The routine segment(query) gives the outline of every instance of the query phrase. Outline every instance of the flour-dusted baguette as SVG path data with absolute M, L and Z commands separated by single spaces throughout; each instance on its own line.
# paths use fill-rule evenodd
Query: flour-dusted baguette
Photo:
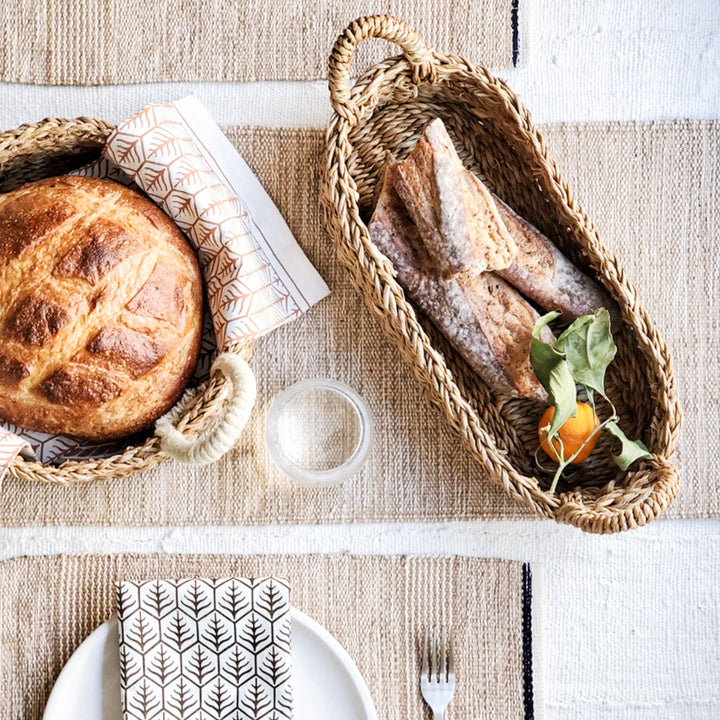
M 496 271 L 509 283 L 544 309 L 561 311 L 564 319 L 569 321 L 603 307 L 613 310 L 614 305 L 607 293 L 595 282 L 570 262 L 550 240 L 513 210 L 497 196 L 493 196 L 502 218 L 517 247 L 517 253 L 511 266 Z
M 437 119 L 428 125 L 409 156 L 397 165 L 394 174 L 395 189 L 421 234 L 426 248 L 442 277 L 450 278 L 471 268 L 473 272 L 506 268 L 510 265 L 517 251 L 513 240 L 508 233 L 490 193 L 472 174 L 467 173 L 441 120 Z
M 410 297 L 416 297 L 428 277 L 436 273 L 433 262 L 424 246 L 417 227 L 408 213 L 395 189 L 393 178 L 398 163 L 388 154 L 383 173 L 376 196 L 374 213 L 368 226 L 369 235 L 376 247 L 392 262 L 397 278 Z
M 534 309 L 507 283 L 492 272 L 465 274 L 447 279 L 440 276 L 430 254 L 423 244 L 420 233 L 394 188 L 394 175 L 397 165 L 390 159 L 386 165 L 382 187 L 374 213 L 368 227 L 370 236 L 376 246 L 393 264 L 398 280 L 419 309 L 435 324 L 496 395 L 502 398 L 518 396 L 543 400 L 547 396 L 530 368 L 529 357 L 532 329 L 538 316 Z M 550 342 L 553 338 L 551 331 L 545 327 L 542 338 Z
M 428 125 L 407 159 L 397 166 L 396 187 L 410 214 L 416 222 L 426 246 L 441 268 L 446 268 L 448 275 L 493 270 L 542 309 L 560 311 L 568 321 L 604 306 L 613 310 L 613 303 L 603 289 L 571 263 L 550 240 L 490 191 L 481 180 L 464 167 L 442 121 L 438 118 Z

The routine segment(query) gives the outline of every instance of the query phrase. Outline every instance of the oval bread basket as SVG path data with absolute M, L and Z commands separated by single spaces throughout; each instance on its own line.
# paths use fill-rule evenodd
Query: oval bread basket
M 670 461 L 677 439 L 681 417 L 670 355 L 617 260 L 600 242 L 598 233 L 561 176 L 529 114 L 509 88 L 482 67 L 472 65 L 460 57 L 439 54 L 427 48 L 415 31 L 391 16 L 369 16 L 353 22 L 338 39 L 330 56 L 329 79 L 333 116 L 327 132 L 322 194 L 328 223 L 341 262 L 348 270 L 355 286 L 426 392 L 484 469 L 488 478 L 537 514 L 596 533 L 611 533 L 643 525 L 659 515 L 678 493 L 680 482 L 678 471 Z M 576 476 L 556 493 L 547 492 L 548 481 L 536 472 L 532 457 L 537 446 L 537 424 L 542 408 L 520 399 L 499 405 L 488 389 L 430 323 L 417 313 L 394 277 L 392 265 L 371 243 L 366 225 L 372 210 L 374 190 L 388 150 L 400 158 L 406 157 L 427 124 L 437 116 L 444 121 L 464 162 L 513 208 L 547 235 L 578 267 L 603 285 L 617 304 L 622 323 L 613 329 L 618 351 L 607 377 L 607 390 L 628 436 L 642 439 L 654 456 L 622 473 L 613 462 L 607 445 L 580 466 Z M 373 36 L 399 44 L 404 54 L 374 65 L 351 87 L 351 61 L 358 43 Z
M 205 464 L 216 460 L 233 446 L 247 421 L 255 398 L 255 381 L 247 362 L 252 354 L 252 343 L 243 343 L 225 349 L 216 359 L 209 380 L 198 387 L 169 413 L 174 425 L 164 421 L 158 435 L 148 437 L 142 444 L 127 447 L 120 453 L 110 457 L 78 461 L 67 461 L 57 466 L 26 459 L 18 454 L 8 471 L 20 479 L 58 484 L 85 483 L 102 479 L 120 478 L 151 467 L 170 457 L 192 464 Z M 96 159 L 115 126 L 104 121 L 87 118 L 69 120 L 49 119 L 0 134 L 0 192 L 9 192 L 25 183 L 68 172 Z

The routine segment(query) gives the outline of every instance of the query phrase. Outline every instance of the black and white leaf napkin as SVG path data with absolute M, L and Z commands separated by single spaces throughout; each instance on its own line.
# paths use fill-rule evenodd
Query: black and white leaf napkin
M 280 720 L 292 717 L 289 586 L 285 580 L 276 578 L 228 578 L 220 579 L 151 580 L 139 582 L 121 581 L 117 586 L 122 706 L 125 720 Z

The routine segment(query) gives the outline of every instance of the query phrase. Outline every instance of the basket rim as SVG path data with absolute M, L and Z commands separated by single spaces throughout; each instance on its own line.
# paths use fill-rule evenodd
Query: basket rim
M 333 62 L 348 63 L 354 47 L 363 37 L 378 36 L 394 40 L 405 24 L 389 16 L 358 19 L 340 36 L 331 56 L 331 93 L 333 97 L 333 114 L 327 129 L 322 196 L 333 238 L 341 262 L 352 274 L 353 282 L 374 314 L 388 313 L 387 306 L 392 304 L 396 317 L 402 312 L 402 323 L 410 332 L 393 326 L 391 335 L 384 317 L 383 329 L 399 347 L 404 343 L 422 358 L 426 370 L 416 370 L 416 376 L 434 396 L 433 403 L 441 406 L 449 422 L 495 482 L 501 485 L 509 495 L 531 505 L 536 512 L 593 532 L 613 532 L 643 525 L 662 511 L 676 496 L 680 483 L 678 469 L 670 463 L 679 431 L 680 413 L 671 358 L 652 321 L 637 301 L 637 291 L 624 275 L 618 259 L 603 246 L 594 225 L 572 195 L 527 109 L 503 81 L 493 76 L 485 67 L 472 64 L 460 57 L 432 52 L 433 71 L 424 77 L 418 77 L 417 62 L 405 55 L 388 58 L 366 70 L 347 94 L 335 92 L 332 72 Z M 470 426 L 484 424 L 458 386 L 441 353 L 436 350 L 417 318 L 414 307 L 392 274 L 392 264 L 374 246 L 359 213 L 357 187 L 348 166 L 353 150 L 349 132 L 371 118 L 378 104 L 379 89 L 388 83 L 407 85 L 438 82 L 458 74 L 481 85 L 484 92 L 495 92 L 543 167 L 556 191 L 555 199 L 576 222 L 586 243 L 582 252 L 597 257 L 616 272 L 610 287 L 603 283 L 621 307 L 624 321 L 636 332 L 638 345 L 659 347 L 665 366 L 656 368 L 665 381 L 662 387 L 667 413 L 675 421 L 666 423 L 664 452 L 644 463 L 644 469 L 625 473 L 628 487 L 636 485 L 638 476 L 658 475 L 652 481 L 650 492 L 642 491 L 638 500 L 618 509 L 606 501 L 609 495 L 619 493 L 613 482 L 606 484 L 607 493 L 598 492 L 595 502 L 589 504 L 576 492 L 553 494 L 540 490 L 536 477 L 529 478 L 518 471 L 490 433 Z M 388 34 L 381 28 L 389 22 L 393 29 Z M 465 417 L 456 417 L 460 406 Z M 414 102 L 410 93 L 406 103 Z M 654 396 L 655 406 L 661 401 Z

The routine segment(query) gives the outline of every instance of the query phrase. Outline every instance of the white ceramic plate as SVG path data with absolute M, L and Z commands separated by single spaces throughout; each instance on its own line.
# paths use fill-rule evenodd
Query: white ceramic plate
M 292 624 L 294 720 L 378 720 L 368 688 L 350 656 L 324 628 L 294 607 L 291 611 Z M 66 720 L 73 717 L 85 720 L 123 720 L 120 705 L 120 678 L 117 629 L 117 619 L 113 617 L 98 628 L 81 644 L 60 673 L 51 694 L 42 720 Z

